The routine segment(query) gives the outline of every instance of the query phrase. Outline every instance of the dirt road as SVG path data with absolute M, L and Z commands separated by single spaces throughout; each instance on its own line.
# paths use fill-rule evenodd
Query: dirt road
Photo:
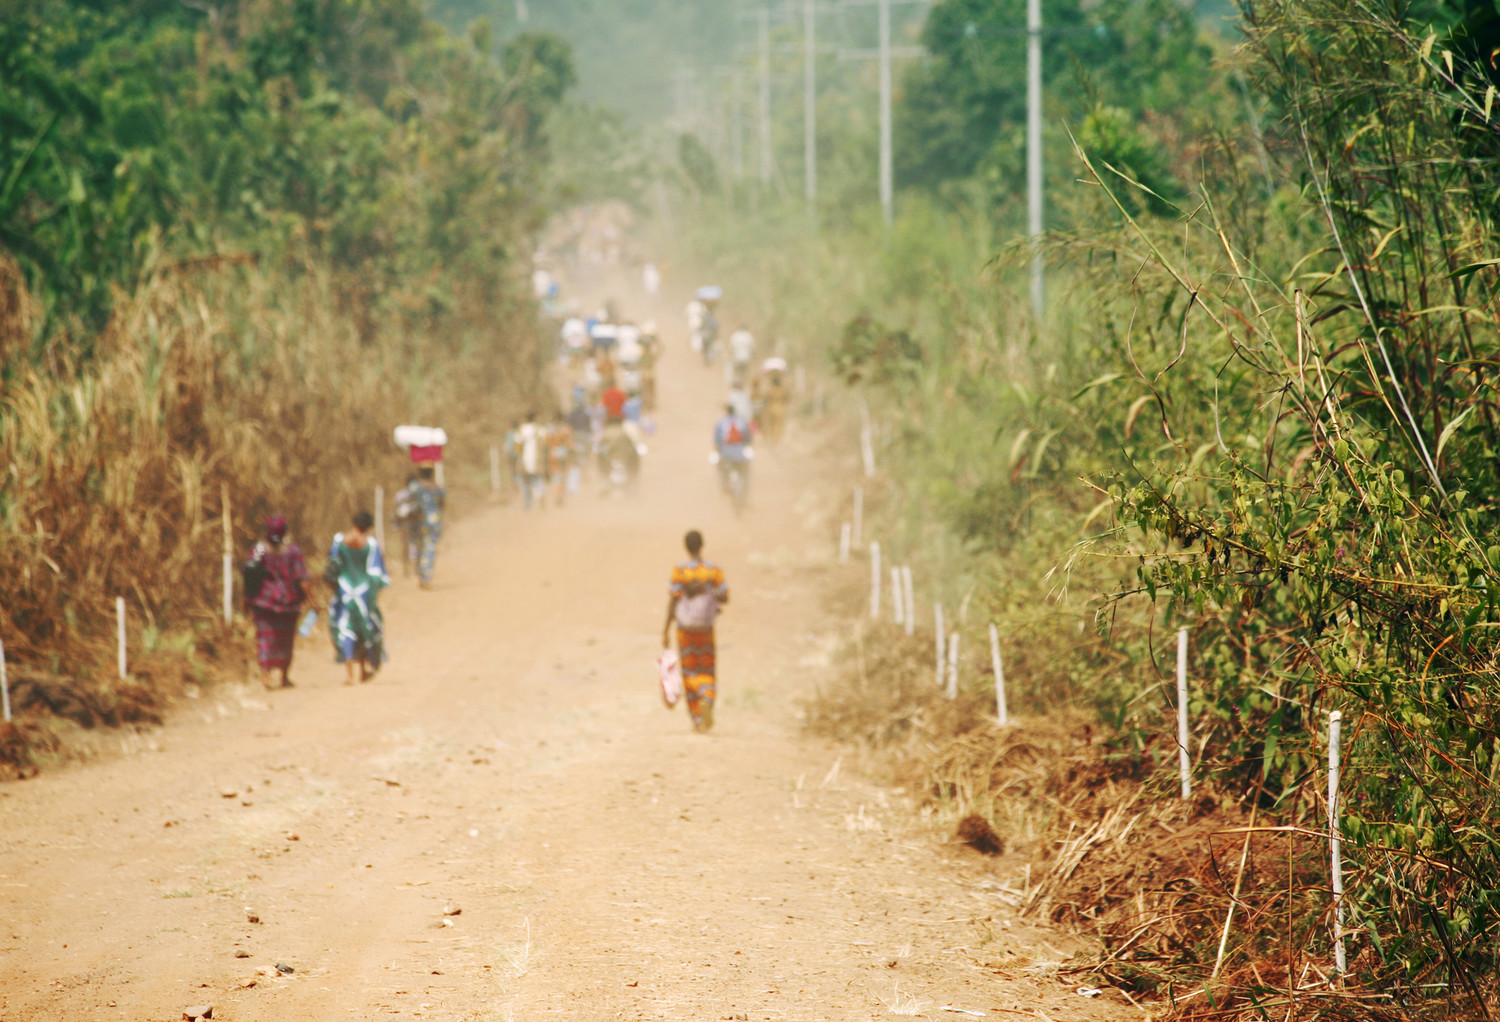
M 346 689 L 323 643 L 302 650 L 294 689 L 266 696 L 256 687 L 204 696 L 155 733 L 123 740 L 121 755 L 0 788 L 0 1020 L 177 1019 L 187 1005 L 213 1004 L 215 1020 L 367 1019 L 399 1014 L 441 1019 L 868 1019 L 894 1013 L 939 1016 L 949 1003 L 1003 1018 L 1074 1020 L 1139 1016 L 1108 997 L 1086 1001 L 1049 971 L 1078 945 L 1025 928 L 962 851 L 911 828 L 903 796 L 850 775 L 837 750 L 799 737 L 795 702 L 825 672 L 840 630 L 822 595 L 841 569 L 833 562 L 818 432 L 805 426 L 757 465 L 756 507 L 737 521 L 719 497 L 705 454 L 720 387 L 675 342 L 663 370 L 663 413 L 639 499 L 614 502 L 587 493 L 562 510 L 467 509 L 448 532 L 432 592 L 399 581 L 386 600 L 392 662 L 372 684 Z M 721 699 L 712 736 L 692 735 L 682 708 L 668 713 L 656 697 L 653 669 L 669 571 L 686 527 L 701 527 L 734 592 L 721 626 Z

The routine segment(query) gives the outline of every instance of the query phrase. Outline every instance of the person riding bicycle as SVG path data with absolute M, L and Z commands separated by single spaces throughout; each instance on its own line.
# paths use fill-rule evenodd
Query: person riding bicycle
M 749 478 L 749 463 L 753 457 L 751 428 L 749 422 L 739 414 L 734 404 L 726 404 L 725 414 L 716 424 L 714 430 L 714 440 L 721 486 L 726 493 L 730 492 L 730 474 L 736 468 L 740 474 L 742 487 L 748 492 Z

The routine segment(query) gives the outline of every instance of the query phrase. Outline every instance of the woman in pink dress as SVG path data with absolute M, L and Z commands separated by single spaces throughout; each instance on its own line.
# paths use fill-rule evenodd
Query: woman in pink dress
M 277 514 L 266 521 L 264 540 L 258 542 L 245 569 L 247 601 L 255 619 L 257 652 L 264 688 L 292 687 L 289 673 L 299 614 L 306 597 L 306 583 L 309 577 L 301 551 L 296 545 L 286 542 L 287 518 Z M 280 683 L 273 683 L 273 672 L 280 672 Z

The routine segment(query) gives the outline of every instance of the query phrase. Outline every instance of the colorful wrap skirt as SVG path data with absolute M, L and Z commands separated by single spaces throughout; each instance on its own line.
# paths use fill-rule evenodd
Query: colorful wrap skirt
M 279 612 L 253 608 L 256 631 L 256 641 L 258 661 L 262 669 L 287 669 L 291 663 L 298 619 L 297 610 Z
M 676 629 L 682 678 L 687 705 L 695 727 L 702 727 L 706 722 L 711 726 L 713 705 L 716 693 L 716 649 L 713 629 L 701 630 L 680 627 Z

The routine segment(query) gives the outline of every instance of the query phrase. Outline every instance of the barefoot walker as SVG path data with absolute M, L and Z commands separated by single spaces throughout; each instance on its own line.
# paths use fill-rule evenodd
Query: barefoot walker
M 350 531 L 334 536 L 325 577 L 335 589 L 329 605 L 329 623 L 337 661 L 347 665 L 347 684 L 355 684 L 357 664 L 359 681 L 365 681 L 374 675 L 384 661 L 383 638 L 383 621 L 377 601 L 379 591 L 390 584 L 379 545 L 370 531 L 373 521 L 369 512 L 361 511 L 354 515 Z
M 713 727 L 713 707 L 716 691 L 716 655 L 714 625 L 719 612 L 729 599 L 729 592 L 721 569 L 704 561 L 701 556 L 703 537 L 695 530 L 687 533 L 684 542 L 690 560 L 673 568 L 670 585 L 670 596 L 662 638 L 664 648 L 670 648 L 670 632 L 675 621 L 682 678 L 688 707 L 695 731 L 706 732 Z
M 299 546 L 286 541 L 288 525 L 285 516 L 275 515 L 266 522 L 264 540 L 258 543 L 242 570 L 246 597 L 256 625 L 257 655 L 265 688 L 292 687 L 289 673 L 298 618 L 307 595 L 305 585 L 310 579 Z M 273 680 L 273 671 L 281 673 L 279 684 Z

